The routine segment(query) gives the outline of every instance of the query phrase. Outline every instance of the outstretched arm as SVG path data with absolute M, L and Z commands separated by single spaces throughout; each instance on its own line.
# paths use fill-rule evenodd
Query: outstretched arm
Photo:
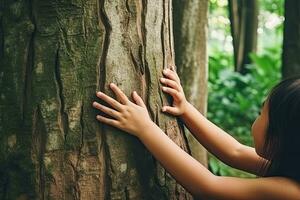
M 201 164 L 183 150 L 172 141 L 157 125 L 153 123 L 143 134 L 141 134 L 139 138 L 142 142 L 152 154 L 175 179 L 185 188 L 192 194 L 196 196 L 198 195 L 205 196 L 207 185 L 211 185 L 210 183 L 214 180 L 215 176 Z
M 180 80 L 177 74 L 174 69 L 168 69 L 163 71 L 166 78 L 161 78 L 161 82 L 166 86 L 161 89 L 173 97 L 173 106 L 165 106 L 161 109 L 163 111 L 179 117 L 181 118 L 187 127 L 195 137 L 205 148 L 227 164 L 231 166 L 254 174 L 259 175 L 259 171 L 262 163 L 267 161 L 257 155 L 254 148 L 241 144 L 230 135 L 214 124 L 204 117 L 192 104 L 188 103 L 185 98 L 183 90 L 180 84 Z
M 131 102 L 121 90 L 115 84 L 110 84 L 111 89 L 114 91 L 120 101 L 119 102 L 103 93 L 98 92 L 97 96 L 109 104 L 112 108 L 103 105 L 96 102 L 92 102 L 94 107 L 114 118 L 108 118 L 101 115 L 96 115 L 99 121 L 118 128 L 131 134 L 138 137 L 148 149 L 170 174 L 172 174 L 175 179 L 192 194 L 199 194 L 200 188 L 205 188 L 209 181 L 216 177 L 192 157 L 174 143 L 149 117 L 147 109 L 143 101 L 140 96 L 138 96 L 136 92 L 133 92 L 133 99 L 135 103 Z M 195 174 L 200 174 L 196 176 Z
M 98 109 L 107 114 L 113 118 L 108 118 L 97 114 L 97 119 L 101 122 L 105 123 L 137 136 L 154 156 L 178 182 L 196 197 L 201 197 L 207 199 L 231 200 L 238 199 L 250 200 L 254 199 L 261 200 L 291 199 L 299 200 L 300 194 L 300 189 L 298 184 L 287 179 L 278 177 L 254 179 L 245 179 L 226 177 L 218 177 L 214 175 L 192 157 L 175 144 L 171 139 L 167 137 L 159 127 L 153 123 L 148 114 L 147 108 L 139 95 L 135 92 L 133 94 L 134 103 L 128 100 L 125 94 L 115 85 L 111 84 L 110 86 L 117 96 L 120 102 L 102 93 L 97 93 L 97 96 L 113 107 L 113 109 L 93 101 L 93 106 Z M 286 186 L 286 190 L 281 190 L 283 184 Z
M 246 179 L 231 177 L 223 177 L 215 176 L 202 165 L 173 142 L 157 125 L 153 123 L 139 136 L 139 138 L 147 148 L 154 156 L 173 177 L 197 199 L 224 200 L 276 200 L 287 199 L 300 200 L 300 189 L 297 183 L 294 182 L 285 178 L 277 177 L 250 179 Z M 284 185 L 289 188 L 282 191 L 282 185 Z
M 235 168 L 240 169 L 260 176 L 260 168 L 264 161 L 264 159 L 257 155 L 254 148 L 244 145 L 240 143 L 230 135 L 214 124 L 206 118 L 192 105 L 188 103 L 186 110 L 186 112 L 182 115 L 180 117 L 188 128 L 202 145 L 221 160 L 227 164 Z

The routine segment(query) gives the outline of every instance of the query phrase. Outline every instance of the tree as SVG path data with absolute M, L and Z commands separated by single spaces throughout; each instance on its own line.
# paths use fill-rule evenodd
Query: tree
M 295 31 L 300 29 L 300 24 L 298 18 L 300 14 L 300 2 L 295 0 L 286 0 L 285 3 L 285 14 L 284 28 L 283 45 L 282 74 L 283 78 L 286 78 L 297 75 L 300 75 L 300 58 L 298 53 L 300 52 L 300 38 L 299 31 Z
M 145 148 L 139 140 L 112 127 L 100 124 L 95 120 L 96 112 L 91 105 L 95 98 L 95 92 L 99 90 L 113 96 L 107 84 L 114 82 L 129 96 L 134 89 L 141 94 L 148 107 L 152 119 L 161 127 L 164 132 L 182 148 L 190 153 L 188 144 L 182 128 L 175 118 L 159 111 L 162 105 L 171 104 L 171 98 L 160 91 L 159 79 L 162 75 L 162 69 L 174 64 L 174 52 L 172 22 L 172 1 L 138 1 L 69 1 L 1 0 L 0 25 L 0 89 L 0 199 L 192 199 L 191 195 L 173 179 Z
M 207 80 L 208 74 L 206 42 L 207 40 L 207 28 L 208 0 L 202 0 L 187 1 L 181 0 L 173 0 L 174 14 L 174 31 L 175 59 L 178 73 L 180 77 L 187 100 L 193 104 L 202 114 L 206 115 L 207 103 Z M 203 164 L 207 166 L 207 155 L 205 150 L 197 141 L 189 131 L 185 129 L 190 146 L 191 152 L 194 157 Z
M 256 52 L 257 42 L 258 15 L 258 4 L 257 0 L 228 0 L 229 4 L 229 16 L 231 24 L 231 30 L 233 41 L 234 57 L 235 67 L 235 71 L 245 74 L 247 72 L 246 65 L 252 63 L 249 54 L 252 52 Z

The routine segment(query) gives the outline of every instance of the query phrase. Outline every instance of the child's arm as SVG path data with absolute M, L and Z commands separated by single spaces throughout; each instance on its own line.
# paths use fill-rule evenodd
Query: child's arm
M 169 172 L 174 176 L 177 181 L 193 194 L 199 194 L 199 188 L 204 187 L 215 176 L 192 157 L 175 144 L 150 118 L 146 107 L 140 96 L 139 97 L 135 91 L 133 94 L 133 99 L 136 104 L 132 103 L 120 89 L 115 84 L 110 84 L 111 89 L 114 91 L 120 101 L 119 102 L 103 93 L 99 92 L 96 95 L 110 105 L 112 108 L 103 105 L 93 101 L 93 106 L 113 118 L 108 118 L 101 115 L 97 115 L 97 119 L 102 122 L 120 129 L 138 137 L 156 158 L 166 169 Z M 195 172 L 199 173 L 199 176 L 195 176 Z M 202 179 L 198 179 L 200 175 Z
M 113 107 L 111 108 L 95 102 L 93 104 L 94 107 L 109 115 L 112 119 L 103 116 L 97 115 L 97 119 L 101 122 L 105 123 L 137 136 L 160 163 L 165 167 L 168 172 L 172 174 L 174 178 L 196 197 L 202 197 L 206 199 L 215 199 L 224 200 L 228 199 L 232 200 L 237 199 L 251 200 L 286 199 L 295 199 L 299 200 L 300 194 L 300 189 L 297 184 L 287 179 L 278 177 L 255 179 L 245 179 L 226 177 L 217 177 L 210 172 L 192 157 L 175 144 L 171 139 L 167 137 L 159 127 L 151 121 L 146 107 L 141 97 L 134 93 L 133 94 L 134 103 L 128 100 L 126 96 L 117 86 L 112 84 L 111 87 L 117 96 L 120 102 L 102 93 L 97 93 L 97 96 Z M 286 186 L 285 190 L 282 190 L 282 185 Z
M 262 162 L 265 162 L 261 157 L 257 155 L 254 148 L 244 145 L 240 143 L 227 133 L 211 122 L 204 117 L 192 104 L 188 103 L 185 98 L 183 90 L 180 84 L 180 80 L 175 70 L 164 70 L 163 72 L 166 77 L 161 79 L 161 82 L 167 86 L 162 88 L 162 90 L 170 94 L 173 98 L 173 106 L 164 106 L 162 110 L 171 114 L 179 116 L 183 121 L 187 127 L 200 143 L 209 151 L 215 155 L 224 162 L 229 165 L 236 168 L 253 173 L 258 175 Z
M 240 143 L 230 135 L 208 120 L 193 106 L 190 104 L 188 104 L 186 112 L 180 117 L 188 128 L 202 145 L 224 162 L 231 166 L 254 174 L 259 175 L 260 173 L 260 168 L 264 161 L 264 159 L 257 155 L 254 148 L 244 145 Z
M 279 177 L 262 178 L 252 179 L 246 179 L 231 177 L 223 177 L 215 176 L 202 165 L 173 142 L 157 125 L 153 123 L 140 134 L 139 138 L 147 148 L 154 156 L 173 177 L 197 199 L 197 197 L 201 199 L 238 200 L 242 199 L 245 200 L 273 200 L 290 199 L 299 200 L 300 190 L 298 184 L 285 178 Z M 282 190 L 283 185 L 289 189 Z
M 176 180 L 193 195 L 197 195 L 206 196 L 206 190 L 208 185 L 212 185 L 211 182 L 215 177 L 213 174 L 197 161 L 178 146 L 154 123 L 147 129 L 138 137 L 151 153 Z

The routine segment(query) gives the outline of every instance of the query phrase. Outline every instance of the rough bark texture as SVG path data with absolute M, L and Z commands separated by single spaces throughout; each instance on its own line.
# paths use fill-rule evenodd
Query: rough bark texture
M 236 71 L 244 74 L 247 72 L 246 65 L 252 63 L 248 53 L 256 52 L 257 42 L 258 15 L 258 0 L 228 0 L 229 4 L 229 16 L 231 24 L 231 30 L 233 41 L 234 54 L 235 68 Z
M 177 68 L 185 93 L 187 100 L 193 104 L 202 114 L 206 115 L 207 105 L 207 80 L 208 76 L 207 55 L 207 47 L 206 43 L 207 39 L 207 30 L 208 0 L 193 0 L 189 1 L 181 0 L 173 0 L 174 10 L 174 32 L 175 54 Z M 197 141 L 194 136 L 190 133 L 188 129 L 185 129 L 192 154 L 197 160 L 207 166 L 207 155 L 206 151 Z
M 139 140 L 112 127 L 102 125 L 95 120 L 96 112 L 90 105 L 95 98 L 95 92 L 99 90 L 113 96 L 107 84 L 114 81 L 129 97 L 133 89 L 141 94 L 148 107 L 151 117 L 171 139 L 182 148 L 190 153 L 182 127 L 175 118 L 160 112 L 162 104 L 170 104 L 171 99 L 161 92 L 159 80 L 162 75 L 162 69 L 174 63 L 172 23 L 172 2 L 167 0 L 148 1 L 144 0 L 111 1 L 107 0 L 59 0 L 55 1 L 39 0 L 1 0 L 0 25 L 0 172 L 0 199 L 83 199 L 88 200 L 97 199 L 192 199 L 191 195 L 173 179 L 145 148 Z
M 300 50 L 300 25 L 299 21 L 300 15 L 300 1 L 294 0 L 286 0 L 285 3 L 285 15 L 284 28 L 283 51 L 283 59 L 282 74 L 283 78 L 286 78 L 297 75 L 300 75 L 300 58 L 299 54 Z

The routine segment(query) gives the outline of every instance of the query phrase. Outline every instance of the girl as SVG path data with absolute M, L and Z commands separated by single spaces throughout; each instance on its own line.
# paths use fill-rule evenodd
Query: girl
M 111 125 L 138 137 L 155 157 L 177 181 L 191 193 L 195 198 L 199 197 L 205 199 L 224 199 L 233 200 L 237 199 L 250 200 L 286 199 L 291 200 L 300 200 L 300 78 L 294 78 L 283 81 L 273 89 L 262 107 L 261 112 L 253 124 L 252 133 L 254 140 L 255 148 L 245 146 L 208 120 L 186 100 L 179 78 L 173 67 L 163 70 L 165 77 L 160 79 L 163 85 L 162 90 L 173 97 L 173 106 L 162 106 L 162 111 L 180 117 L 188 128 L 202 145 L 224 162 L 231 166 L 264 177 L 252 179 L 216 176 L 179 147 L 150 119 L 147 109 L 141 97 L 134 91 L 132 95 L 134 103 L 130 101 L 127 97 L 115 84 L 111 83 L 110 87 L 117 96 L 118 101 L 98 91 L 97 96 L 112 106 L 112 109 L 93 101 L 93 106 L 112 117 L 107 118 L 97 114 L 96 118 L 101 122 Z

